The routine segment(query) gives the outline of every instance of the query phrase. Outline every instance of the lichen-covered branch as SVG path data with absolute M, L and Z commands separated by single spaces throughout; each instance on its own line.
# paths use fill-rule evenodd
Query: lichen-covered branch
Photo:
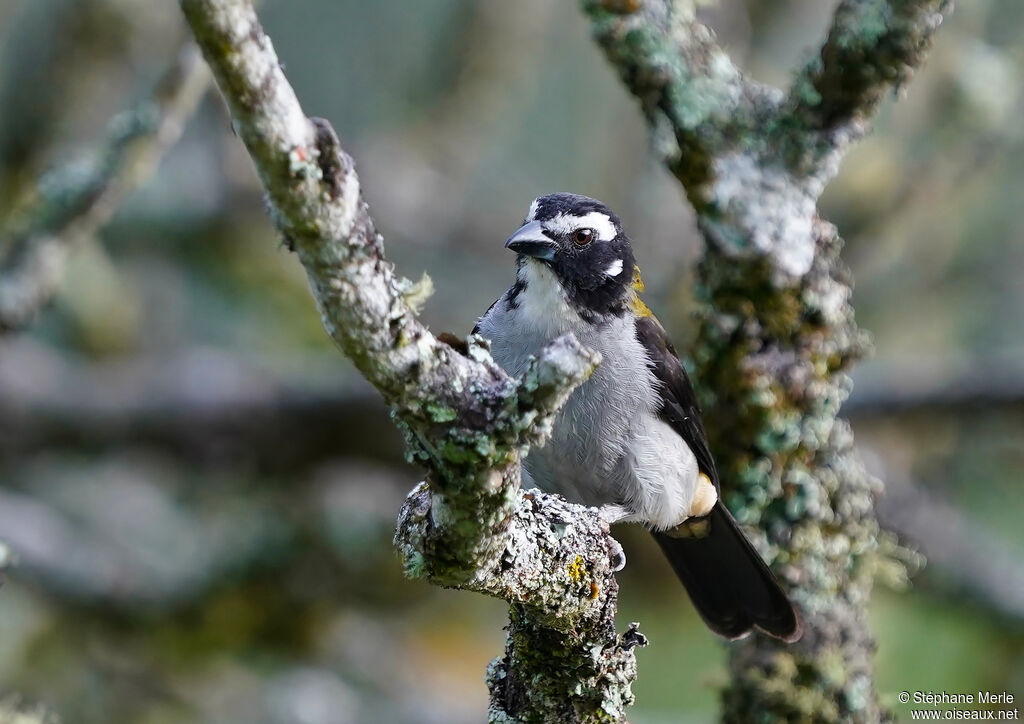
M 108 144 L 96 157 L 55 169 L 41 179 L 37 206 L 6 245 L 6 253 L 0 264 L 0 332 L 23 327 L 52 298 L 63 275 L 64 261 L 72 243 L 93 233 L 110 219 L 126 196 L 150 175 L 164 151 L 175 143 L 180 136 L 185 120 L 190 116 L 207 85 L 208 75 L 196 48 L 190 46 L 185 48 L 160 82 L 153 96 L 133 109 L 117 116 L 110 122 Z
M 807 631 L 801 641 L 789 646 L 758 636 L 733 645 L 730 658 L 731 681 L 724 693 L 724 721 L 877 722 L 884 716 L 872 684 L 872 641 L 865 610 L 881 553 L 873 504 L 880 487 L 856 457 L 849 425 L 836 416 L 851 387 L 844 370 L 865 351 L 868 342 L 854 321 L 848 273 L 839 258 L 842 241 L 835 227 L 818 217 L 817 200 L 837 165 L 852 125 L 865 122 L 883 93 L 920 62 L 944 3 L 903 0 L 850 0 L 841 4 L 820 61 L 807 66 L 788 101 L 780 92 L 755 88 L 715 51 L 694 54 L 693 47 L 706 47 L 707 29 L 694 22 L 692 1 L 645 0 L 621 10 L 599 0 L 583 0 L 598 41 L 642 105 L 658 139 L 664 135 L 651 98 L 675 99 L 679 105 L 664 115 L 680 142 L 678 158 L 666 158 L 694 205 L 707 248 L 698 270 L 699 332 L 693 351 L 695 374 L 728 505 L 748 529 L 801 610 Z M 693 134 L 694 118 L 706 119 L 711 128 Z M 633 79 L 653 77 L 657 93 Z M 804 149 L 814 149 L 806 164 Z
M 923 62 L 935 32 L 952 6 L 951 0 L 844 0 L 836 10 L 828 36 L 819 53 L 797 75 L 777 124 L 787 162 L 807 173 L 825 157 L 864 134 L 867 123 L 886 93 L 905 84 Z
M 666 0 L 583 0 L 583 7 L 592 19 L 595 39 L 613 63 L 625 85 L 639 101 L 642 109 L 655 134 L 655 141 L 669 166 L 683 182 L 688 192 L 708 181 L 712 174 L 711 163 L 713 154 L 728 145 L 732 137 L 755 124 L 760 107 L 779 97 L 778 93 L 745 78 L 736 67 L 726 52 L 715 43 L 713 32 L 695 19 L 695 3 Z
M 424 296 L 425 282 L 415 284 L 396 275 L 386 260 L 353 165 L 327 121 L 306 118 L 249 0 L 181 0 L 181 7 L 229 105 L 236 132 L 247 147 L 264 186 L 275 223 L 304 266 L 328 332 L 365 377 L 383 395 L 406 434 L 411 458 L 428 468 L 427 482 L 413 490 L 400 518 L 396 539 L 407 573 L 441 584 L 485 592 L 513 603 L 507 655 L 490 670 L 493 721 L 622 721 L 634 672 L 631 648 L 637 636 L 621 641 L 614 632 L 615 588 L 608 557 L 615 546 L 594 511 L 569 510 L 559 501 L 520 492 L 520 457 L 530 444 L 542 443 L 559 406 L 600 360 L 570 336 L 553 341 L 518 380 L 511 379 L 492 361 L 482 338 L 439 340 L 417 321 L 413 305 Z
M 558 497 L 533 490 L 517 499 L 506 530 L 507 539 L 499 555 L 477 571 L 473 579 L 458 586 L 508 600 L 511 604 L 506 653 L 488 667 L 487 681 L 491 694 L 489 722 L 622 722 L 633 699 L 631 684 L 637 674 L 633 648 L 647 644 L 634 623 L 620 637 L 613 626 L 618 593 L 613 569 L 622 551 L 608 535 L 608 526 L 594 509 L 571 504 Z M 438 513 L 426 483 L 412 491 L 400 515 L 396 544 L 403 553 L 408 574 L 422 576 L 421 566 L 432 567 L 422 552 L 430 550 Z

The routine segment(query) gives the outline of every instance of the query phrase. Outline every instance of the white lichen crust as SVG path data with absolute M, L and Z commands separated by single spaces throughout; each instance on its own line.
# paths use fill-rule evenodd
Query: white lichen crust
M 637 674 L 633 648 L 647 644 L 634 623 L 619 637 L 614 628 L 617 594 L 614 570 L 619 550 L 597 510 L 568 503 L 559 497 L 533 490 L 518 493 L 503 543 L 471 578 L 454 585 L 460 589 L 476 591 L 512 602 L 505 655 L 491 662 L 486 678 L 491 693 L 490 722 L 577 722 L 622 721 L 633 698 L 631 684 Z M 396 541 L 410 575 L 422 575 L 423 554 L 436 534 L 430 487 L 422 482 L 409 496 L 400 516 Z

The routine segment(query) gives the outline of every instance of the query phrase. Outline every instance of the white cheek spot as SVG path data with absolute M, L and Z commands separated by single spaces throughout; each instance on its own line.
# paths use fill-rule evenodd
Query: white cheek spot
M 566 214 L 559 214 L 547 221 L 543 222 L 544 227 L 551 232 L 561 235 L 566 235 L 580 228 L 594 228 L 599 241 L 612 241 L 617 236 L 617 229 L 608 216 L 600 212 L 591 212 L 581 216 L 577 216 Z
M 608 266 L 604 272 L 606 276 L 613 277 L 618 276 L 622 272 L 623 268 L 623 262 L 621 259 L 617 259 Z
M 526 219 L 527 223 L 535 220 L 539 205 L 540 198 L 539 197 L 531 203 Z

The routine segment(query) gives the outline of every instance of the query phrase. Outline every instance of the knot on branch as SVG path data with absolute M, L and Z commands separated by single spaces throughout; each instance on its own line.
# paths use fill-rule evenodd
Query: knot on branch
M 338 137 L 330 122 L 325 119 L 311 116 L 310 121 L 314 126 L 317 162 L 321 175 L 321 180 L 329 190 L 331 199 L 337 199 L 342 191 L 344 178 L 347 172 L 351 170 L 351 159 L 343 151 Z

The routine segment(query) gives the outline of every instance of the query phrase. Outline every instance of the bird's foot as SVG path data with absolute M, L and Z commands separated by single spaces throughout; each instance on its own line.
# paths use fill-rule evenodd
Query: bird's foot
M 635 513 L 621 505 L 609 504 L 598 507 L 598 516 L 609 525 L 618 523 L 635 521 Z M 609 558 L 613 573 L 620 571 L 626 566 L 626 557 L 622 545 L 609 535 Z
M 631 522 L 631 518 L 635 515 L 632 511 L 623 506 L 615 504 L 609 504 L 598 507 L 598 514 L 601 519 L 609 525 L 624 522 Z
M 622 546 L 613 538 L 609 535 L 608 539 L 609 543 L 609 562 L 613 573 L 623 570 L 626 564 L 626 557 Z

